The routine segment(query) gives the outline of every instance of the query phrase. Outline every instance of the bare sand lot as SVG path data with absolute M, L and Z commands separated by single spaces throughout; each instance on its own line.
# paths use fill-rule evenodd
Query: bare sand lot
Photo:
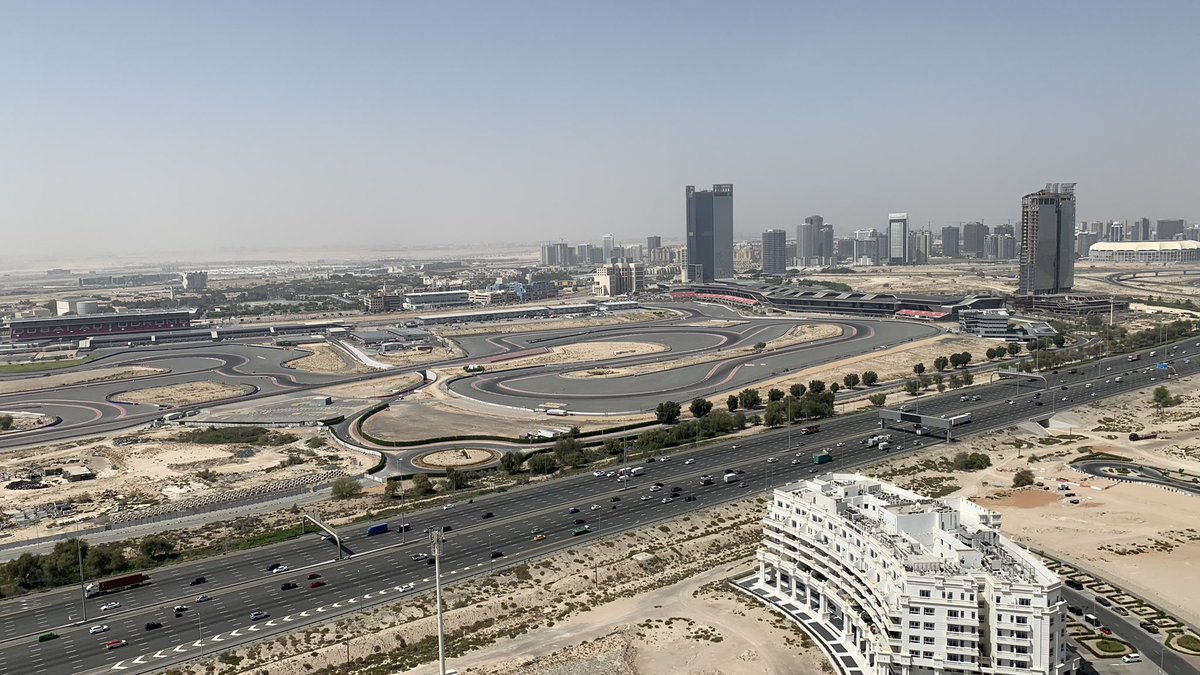
M 461 349 L 451 343 L 448 347 L 436 347 L 429 351 L 412 351 L 400 353 L 378 354 L 371 354 L 371 358 L 390 365 L 403 367 L 408 366 L 415 366 L 460 358 L 466 355 Z
M 189 383 L 133 390 L 120 393 L 111 398 L 115 402 L 142 405 L 154 405 L 168 407 L 181 407 L 243 396 L 251 393 L 255 390 L 254 386 L 211 381 L 200 381 Z
M 137 366 L 115 366 L 107 368 L 98 368 L 77 372 L 52 374 L 26 377 L 21 379 L 0 381 L 0 394 L 6 394 L 65 387 L 83 384 L 135 378 L 164 373 L 165 369 Z
M 665 352 L 668 348 L 661 343 L 626 341 L 587 342 L 553 347 L 546 353 L 495 362 L 487 366 L 488 371 L 493 371 L 547 364 L 559 364 L 600 361 Z
M 694 673 L 698 675 L 785 674 L 815 675 L 824 671 L 824 659 L 801 631 L 756 603 L 728 590 L 723 580 L 748 567 L 749 558 L 760 539 L 764 499 L 752 498 L 597 542 L 581 537 L 578 546 L 532 563 L 481 576 L 445 589 L 448 664 L 472 675 L 556 675 Z M 428 593 L 396 603 L 364 611 L 324 626 L 303 629 L 256 647 L 233 650 L 245 673 L 265 668 L 274 675 L 328 674 L 345 665 L 347 641 L 355 665 L 388 665 L 393 672 L 434 673 L 436 654 L 434 606 Z M 198 675 L 217 662 L 208 660 L 184 666 L 183 672 Z M 639 553 L 652 554 L 644 563 L 632 558 Z M 570 536 L 564 531 L 547 533 L 551 537 Z
M 328 386 L 318 390 L 318 394 L 345 398 L 367 398 L 384 397 L 409 388 L 421 383 L 423 379 L 420 374 L 411 372 L 391 376 L 376 378 L 367 381 Z
M 371 368 L 351 358 L 339 349 L 328 344 L 314 343 L 296 347 L 295 350 L 313 352 L 308 355 L 285 363 L 285 367 L 316 374 L 343 374 L 347 375 L 374 372 Z
M 14 490 L 0 487 L 0 496 L 7 516 L 2 527 L 7 539 L 22 539 L 46 534 L 79 523 L 88 524 L 96 518 L 196 497 L 217 496 L 236 489 L 256 487 L 291 478 L 301 478 L 334 469 L 357 475 L 373 461 L 367 457 L 313 440 L 311 447 L 305 440 L 313 437 L 312 432 L 296 432 L 295 440 L 284 445 L 240 444 L 206 445 L 178 441 L 179 429 L 130 433 L 116 438 L 95 438 L 15 451 L 0 456 L 0 483 L 25 478 L 47 486 L 42 489 Z M 69 465 L 86 466 L 96 475 L 94 479 L 70 483 L 54 472 L 55 468 Z M 36 524 L 23 520 L 22 514 L 55 513 Z M 73 507 L 60 513 L 51 508 L 54 503 Z
M 1194 625 L 1200 623 L 1200 571 L 1194 563 L 1200 556 L 1200 537 L 1195 524 L 1200 514 L 1200 498 L 1156 487 L 1087 476 L 1071 468 L 1069 461 L 1089 452 L 1109 453 L 1151 466 L 1200 477 L 1200 401 L 1194 380 L 1170 381 L 1171 392 L 1184 394 L 1184 403 L 1156 416 L 1149 407 L 1150 391 L 1119 397 L 1078 409 L 1064 416 L 1067 424 L 1046 437 L 1013 428 L 963 440 L 951 449 L 939 449 L 918 457 L 891 460 L 867 472 L 924 493 L 968 497 L 1003 515 L 1003 531 L 1016 541 L 1068 561 L 1124 587 Z M 983 452 L 989 455 L 993 466 L 980 472 L 954 472 L 950 459 L 957 452 Z M 1043 485 L 1013 490 L 1011 486 L 1016 470 L 1028 468 Z M 1159 431 L 1158 440 L 1129 442 L 1130 431 Z M 1069 491 L 1080 503 L 1070 504 Z
M 501 409 L 481 404 L 477 407 L 453 399 L 447 400 L 428 399 L 416 401 L 400 401 L 392 403 L 388 409 L 373 415 L 363 423 L 363 430 L 372 437 L 385 440 L 410 441 L 453 435 L 495 435 L 514 438 L 543 429 L 567 431 L 576 426 L 583 431 L 610 427 L 621 423 L 610 418 L 577 416 L 555 417 L 533 412 Z
M 499 322 L 455 328 L 436 328 L 435 332 L 440 336 L 447 337 L 487 334 L 507 334 L 556 329 L 571 329 L 589 327 L 639 323 L 667 318 L 677 313 L 665 310 L 642 310 L 640 311 L 626 311 L 599 317 L 577 318 L 573 319 L 555 318 Z

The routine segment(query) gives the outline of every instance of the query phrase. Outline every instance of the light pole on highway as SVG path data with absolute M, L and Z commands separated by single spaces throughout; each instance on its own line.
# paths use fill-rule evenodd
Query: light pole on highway
M 201 614 L 197 609 L 196 614 L 198 630 L 199 636 L 198 634 L 199 639 L 203 640 L 203 630 Z
M 435 593 L 437 612 L 438 647 L 439 669 L 439 675 L 446 675 L 444 641 L 443 605 L 441 595 L 440 572 L 440 560 L 443 549 L 444 538 L 441 526 L 430 531 L 430 538 L 431 552 L 434 557 L 435 565 Z
M 77 545 L 81 588 L 81 600 L 82 620 L 85 624 L 87 620 L 86 602 L 87 598 L 85 578 L 83 563 L 83 555 L 82 546 L 83 542 L 80 538 Z

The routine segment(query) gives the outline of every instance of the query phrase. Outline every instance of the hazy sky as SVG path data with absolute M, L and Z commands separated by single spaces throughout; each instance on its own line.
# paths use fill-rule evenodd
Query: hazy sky
M 65 2 L 8 0 L 0 9 L 0 257 L 36 252 L 140 251 L 293 245 L 333 246 L 348 240 L 386 245 L 598 239 L 607 231 L 629 241 L 648 234 L 683 238 L 683 185 L 734 182 L 736 231 L 795 226 L 806 215 L 821 213 L 841 231 L 885 224 L 888 211 L 908 211 L 914 225 L 1017 219 L 1020 196 L 1050 181 L 1077 181 L 1080 219 L 1200 217 L 1200 2 L 574 2 Z

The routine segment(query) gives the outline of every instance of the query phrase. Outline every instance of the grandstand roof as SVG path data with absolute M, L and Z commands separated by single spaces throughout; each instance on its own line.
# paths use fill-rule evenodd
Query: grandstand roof
M 1200 249 L 1200 242 L 1188 240 L 1176 240 L 1174 241 L 1134 241 L 1112 242 L 1099 242 L 1089 247 L 1089 251 L 1172 251 L 1195 250 Z

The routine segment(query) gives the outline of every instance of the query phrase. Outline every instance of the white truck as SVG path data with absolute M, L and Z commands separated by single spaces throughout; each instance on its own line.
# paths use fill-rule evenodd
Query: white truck
M 890 443 L 886 441 L 878 443 L 878 448 L 881 452 L 885 452 L 889 451 L 890 447 Z
M 723 483 L 733 483 L 738 482 L 739 478 L 738 474 L 734 472 L 726 472 L 723 476 Z
M 891 434 L 878 434 L 870 437 L 867 442 L 867 447 L 875 447 L 880 444 L 887 441 L 891 440 Z

